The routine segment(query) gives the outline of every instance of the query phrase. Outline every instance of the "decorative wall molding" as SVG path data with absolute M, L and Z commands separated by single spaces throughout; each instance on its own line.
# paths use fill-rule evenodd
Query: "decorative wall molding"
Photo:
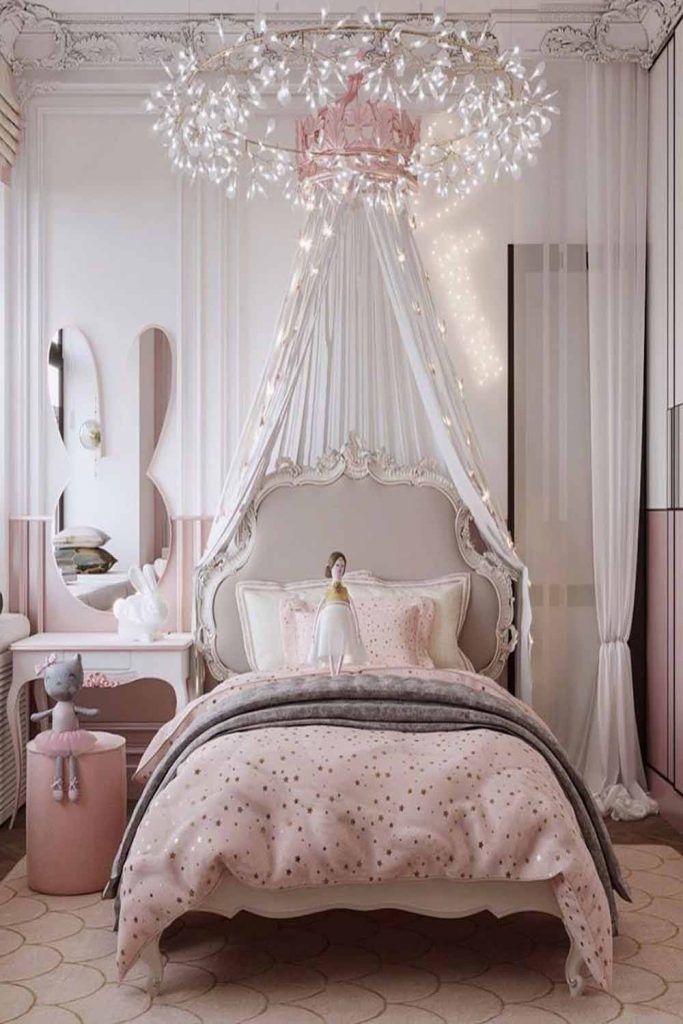
M 683 15 L 683 0 L 643 0 L 640 5 L 642 10 L 641 23 L 647 32 L 648 40 L 648 48 L 646 56 L 641 63 L 647 68 L 651 67 Z
M 82 68 L 138 66 L 152 68 L 169 61 L 184 45 L 206 54 L 221 44 L 215 15 L 183 16 L 170 14 L 141 17 L 133 15 L 57 14 L 47 5 L 29 0 L 0 0 L 0 52 L 9 62 L 17 75 L 38 71 L 71 71 Z M 519 11 L 492 11 L 487 25 L 505 46 L 514 40 L 527 52 L 541 51 L 549 56 L 605 61 L 633 61 L 649 68 L 682 13 L 683 0 L 613 0 L 604 11 L 588 0 L 583 5 L 569 4 L 549 10 L 542 5 Z M 254 27 L 249 15 L 222 15 L 221 26 L 228 39 Z M 296 16 L 276 13 L 268 15 L 269 23 L 284 28 L 318 19 L 313 15 Z M 487 24 L 483 18 L 470 16 L 464 19 L 472 31 L 480 31 Z
M 544 54 L 554 57 L 579 57 L 586 60 L 606 62 L 612 61 L 637 63 L 645 69 L 649 70 L 683 13 L 683 0 L 612 0 L 606 10 L 598 15 L 585 27 L 568 24 L 559 25 L 548 30 L 541 41 L 541 49 Z
M 20 108 L 23 112 L 34 97 L 54 93 L 58 90 L 60 84 L 53 79 L 41 79 L 19 76 L 16 80 L 16 85 L 15 89 Z

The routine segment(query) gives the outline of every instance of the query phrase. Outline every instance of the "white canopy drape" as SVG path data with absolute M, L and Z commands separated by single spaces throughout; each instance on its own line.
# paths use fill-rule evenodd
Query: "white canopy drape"
M 518 649 L 520 695 L 531 703 L 530 638 L 531 614 L 527 571 L 514 549 L 504 521 L 490 495 L 481 456 L 459 381 L 450 356 L 405 207 L 358 198 L 337 204 L 331 203 L 309 213 L 300 241 L 300 248 L 277 328 L 274 348 L 267 364 L 224 487 L 202 564 L 228 548 L 265 474 L 283 458 L 310 465 L 330 448 L 340 448 L 354 431 L 370 449 L 384 448 L 400 462 L 414 463 L 424 456 L 434 456 L 442 471 L 451 478 L 486 544 L 516 573 L 519 581 Z

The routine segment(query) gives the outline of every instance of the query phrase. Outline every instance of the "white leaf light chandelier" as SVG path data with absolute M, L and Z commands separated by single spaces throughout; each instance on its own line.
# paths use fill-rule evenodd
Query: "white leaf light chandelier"
M 249 198 L 275 186 L 309 206 L 317 206 L 323 196 L 338 198 L 361 192 L 373 198 L 402 195 L 417 185 L 431 185 L 442 198 L 458 198 L 489 177 L 519 176 L 525 163 L 533 163 L 556 108 L 543 76 L 544 64 L 529 73 L 516 48 L 502 52 L 486 32 L 471 40 L 464 23 L 450 21 L 440 9 L 432 18 L 385 18 L 361 9 L 354 18 L 329 23 L 324 10 L 319 24 L 272 30 L 262 20 L 227 46 L 219 23 L 222 47 L 206 58 L 185 50 L 167 71 L 169 81 L 155 92 L 147 107 L 156 113 L 155 125 L 176 167 L 193 178 L 201 175 L 219 184 L 233 197 L 243 174 Z M 299 97 L 312 113 L 298 124 L 296 140 L 277 140 L 275 119 L 267 116 L 271 104 L 294 105 Z M 448 112 L 450 129 L 441 137 L 432 131 L 421 142 L 419 113 Z

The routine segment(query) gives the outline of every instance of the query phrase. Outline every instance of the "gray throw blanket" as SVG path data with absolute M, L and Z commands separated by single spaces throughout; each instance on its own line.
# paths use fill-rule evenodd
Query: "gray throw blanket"
M 297 676 L 259 686 L 225 698 L 180 735 L 150 777 L 131 818 L 116 857 L 104 895 L 111 898 L 117 895 L 123 869 L 136 833 L 150 802 L 174 778 L 179 766 L 197 749 L 219 736 L 256 729 L 318 725 L 413 732 L 434 732 L 484 728 L 518 737 L 541 754 L 556 777 L 572 807 L 608 898 L 615 934 L 617 918 L 614 890 L 630 902 L 630 896 L 601 816 L 580 775 L 574 769 L 554 735 L 519 702 L 513 703 L 488 691 L 455 681 L 446 684 L 402 676 L 399 671 L 393 673 L 328 676 Z

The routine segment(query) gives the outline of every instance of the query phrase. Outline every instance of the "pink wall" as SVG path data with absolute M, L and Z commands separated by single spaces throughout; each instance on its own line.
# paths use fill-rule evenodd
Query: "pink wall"
M 648 511 L 647 520 L 648 569 L 647 644 L 648 674 L 647 697 L 647 741 L 648 761 L 661 775 L 668 775 L 668 618 L 669 610 L 667 521 L 669 514 L 666 510 Z
M 675 569 L 673 634 L 674 638 L 674 651 L 673 678 L 669 682 L 669 707 L 673 696 L 673 708 L 669 717 L 673 728 L 672 746 L 673 764 L 673 783 L 679 791 L 683 791 L 683 510 L 677 509 L 673 514 L 675 523 L 673 560 Z
M 173 357 L 170 344 L 163 331 L 154 328 L 154 427 L 155 449 L 159 442 L 171 400 L 173 372 Z M 168 512 L 163 498 L 158 488 L 154 486 L 154 548 L 158 553 L 169 544 L 169 527 Z

